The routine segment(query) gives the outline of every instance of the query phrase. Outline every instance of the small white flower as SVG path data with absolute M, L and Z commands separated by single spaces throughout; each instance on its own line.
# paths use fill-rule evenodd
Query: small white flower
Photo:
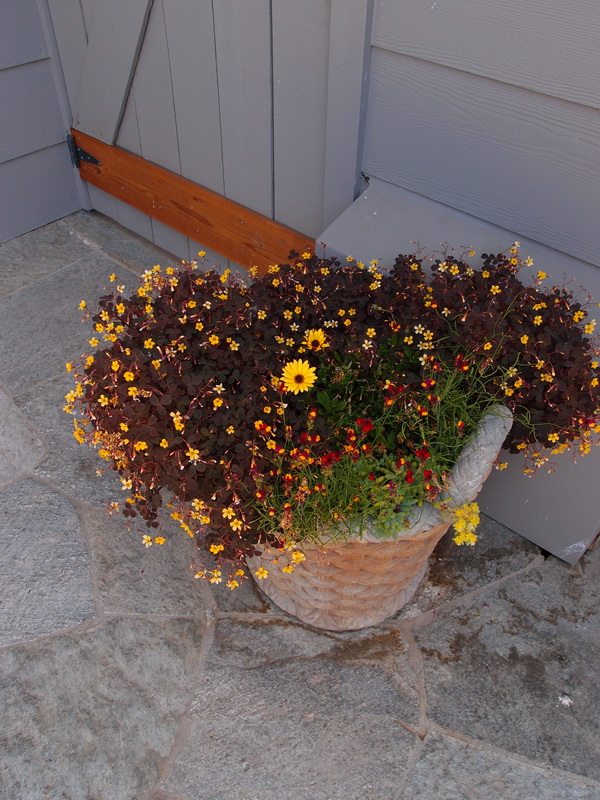
M 560 704 L 565 707 L 569 707 L 572 705 L 572 701 L 570 697 L 569 696 L 565 694 L 561 694 L 558 699 Z

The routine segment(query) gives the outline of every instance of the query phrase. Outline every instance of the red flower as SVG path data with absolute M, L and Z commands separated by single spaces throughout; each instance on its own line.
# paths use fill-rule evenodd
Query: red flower
M 374 426 L 370 418 L 360 418 L 356 420 L 356 424 L 360 427 L 363 434 L 365 434 L 372 430 L 373 430 Z
M 427 460 L 430 456 L 430 454 L 428 450 L 424 448 L 419 448 L 416 452 L 416 456 L 422 461 L 423 461 Z
M 468 371 L 469 367 L 469 362 L 464 359 L 462 355 L 458 355 L 455 359 L 455 366 L 457 370 L 462 371 Z
M 331 466 L 335 462 L 339 462 L 341 457 L 340 453 L 333 451 L 324 454 L 320 459 L 322 466 L 327 467 Z
M 408 469 L 406 473 L 405 478 L 404 477 L 405 482 L 410 483 L 414 482 L 414 478 L 412 470 Z

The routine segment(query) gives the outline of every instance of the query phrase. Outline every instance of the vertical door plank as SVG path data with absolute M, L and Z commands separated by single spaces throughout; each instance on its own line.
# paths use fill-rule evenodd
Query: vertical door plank
M 164 0 L 164 16 L 169 57 L 173 97 L 182 175 L 220 194 L 224 191 L 218 92 L 212 4 L 211 0 Z
M 72 110 L 77 109 L 81 80 L 87 45 L 87 36 L 81 6 L 79 0 L 48 0 L 54 30 L 56 38 L 70 105 Z
M 214 6 L 216 52 L 221 119 L 224 172 L 224 192 L 227 197 L 272 218 L 272 141 L 270 0 L 220 0 Z
M 128 0 L 127 4 L 119 0 L 103 0 L 95 4 L 88 44 L 86 52 L 75 120 L 75 127 L 109 144 L 114 144 L 143 39 L 152 0 Z
M 369 76 L 370 50 L 370 29 L 372 21 L 372 10 L 370 0 L 356 0 L 352 5 L 343 0 L 331 0 L 331 13 L 328 72 L 327 112 L 323 198 L 324 228 L 332 223 L 354 200 L 358 192 L 358 180 L 360 175 L 359 152 L 363 118 L 366 113 L 366 93 Z
M 306 0 L 302 3 L 292 0 L 279 0 L 273 7 L 273 97 L 275 218 L 283 223 L 316 236 L 323 230 L 323 179 L 325 159 L 325 137 L 327 113 L 327 87 L 330 11 L 330 0 Z

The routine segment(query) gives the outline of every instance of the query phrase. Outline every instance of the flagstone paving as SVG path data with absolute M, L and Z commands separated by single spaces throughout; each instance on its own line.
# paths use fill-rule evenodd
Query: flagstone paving
M 63 365 L 83 352 L 90 334 L 80 321 L 79 302 L 100 296 L 111 272 L 132 287 L 145 267 L 178 261 L 98 214 L 82 212 L 0 246 L 0 698 L 0 798 L 8 800 L 488 800 L 600 800 L 599 549 L 588 552 L 574 568 L 562 563 L 492 520 L 484 519 L 477 548 L 457 550 L 449 539 L 438 545 L 427 577 L 413 601 L 391 619 L 365 631 L 334 633 L 316 630 L 285 615 L 248 582 L 237 593 L 193 579 L 194 544 L 166 516 L 162 523 L 169 544 L 143 549 L 139 522 L 127 529 L 121 517 L 107 515 L 105 504 L 121 494 L 120 482 L 111 474 L 97 475 L 105 463 L 72 438 L 72 420 L 61 410 L 70 382 Z

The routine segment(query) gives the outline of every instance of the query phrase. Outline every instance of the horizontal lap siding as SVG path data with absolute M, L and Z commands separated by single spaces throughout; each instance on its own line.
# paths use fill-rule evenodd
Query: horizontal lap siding
M 496 0 L 489 2 L 473 0 L 378 0 L 372 44 L 383 49 L 472 73 L 595 108 L 600 108 L 600 13 L 597 0 Z
M 45 5 L 34 0 L 3 0 L 0 6 L 0 240 L 4 241 L 52 221 L 79 208 L 80 204 L 74 173 L 66 143 L 67 120 L 63 114 L 57 68 L 53 61 L 52 46 L 46 35 L 44 20 Z
M 0 12 L 0 70 L 48 57 L 48 48 L 36 0 L 2 0 Z
M 0 243 L 35 229 L 75 211 L 81 207 L 73 173 L 73 168 L 66 143 L 61 143 L 0 164 Z
M 600 228 L 597 223 L 597 210 L 600 205 L 600 112 L 594 109 L 386 50 L 374 48 L 363 162 L 363 171 L 590 262 L 600 264 Z

